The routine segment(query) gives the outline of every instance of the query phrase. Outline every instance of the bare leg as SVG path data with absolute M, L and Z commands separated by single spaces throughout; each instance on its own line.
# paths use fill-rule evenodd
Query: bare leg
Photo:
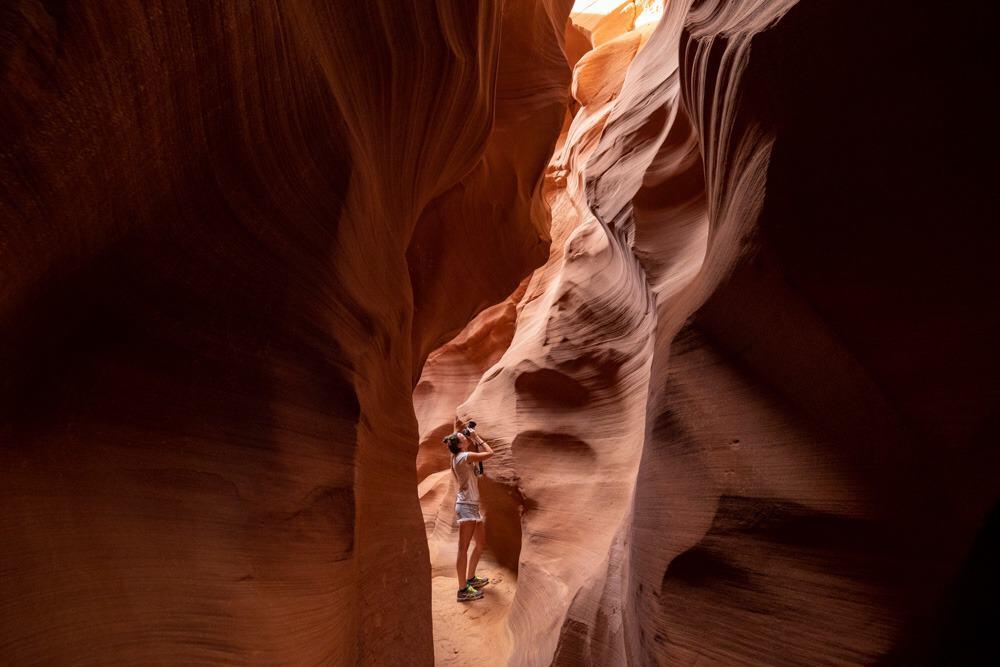
M 468 578 L 473 578 L 476 574 L 476 570 L 485 542 L 485 521 L 477 521 L 475 525 L 474 537 L 475 543 L 472 553 L 469 557 L 468 566 Z
M 471 521 L 464 521 L 458 523 L 459 529 L 459 537 L 458 550 L 456 562 L 456 567 L 459 584 L 459 590 L 467 586 L 466 576 L 467 556 L 468 546 L 475 530 L 476 523 Z M 477 561 L 479 556 L 476 556 Z

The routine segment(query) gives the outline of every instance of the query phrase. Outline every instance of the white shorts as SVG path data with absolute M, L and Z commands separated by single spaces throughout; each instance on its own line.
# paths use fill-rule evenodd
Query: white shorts
M 459 524 L 466 521 L 475 521 L 477 522 L 484 521 L 483 515 L 482 515 L 478 504 L 460 503 L 456 503 L 455 509 Z

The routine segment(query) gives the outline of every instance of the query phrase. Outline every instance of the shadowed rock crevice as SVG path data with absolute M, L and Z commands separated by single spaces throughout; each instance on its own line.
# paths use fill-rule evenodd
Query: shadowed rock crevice
M 520 400 L 529 401 L 542 405 L 564 405 L 577 408 L 585 406 L 590 402 L 590 391 L 578 381 L 571 377 L 552 369 L 543 368 L 538 370 L 519 374 L 515 383 L 515 390 L 518 394 Z
M 812 654 L 850 662 L 866 660 L 865 641 L 879 642 L 872 623 L 893 625 L 901 611 L 896 600 L 871 598 L 871 584 L 888 585 L 895 579 L 891 562 L 892 544 L 882 523 L 834 515 L 774 499 L 723 496 L 711 527 L 697 546 L 674 558 L 663 577 L 659 595 L 664 643 L 678 654 L 694 651 L 725 661 L 727 655 L 751 653 L 758 656 L 768 655 L 775 664 L 799 665 Z M 839 637 L 816 631 L 834 622 L 845 628 L 845 634 Z M 836 605 L 816 607 L 814 599 L 836 600 Z M 712 612 L 717 609 L 728 609 L 724 616 Z
M 516 576 L 522 541 L 521 516 L 524 510 L 524 503 L 518 490 L 508 485 L 495 482 L 488 477 L 480 479 L 480 490 L 484 509 L 488 517 L 486 524 L 486 548 L 498 564 Z

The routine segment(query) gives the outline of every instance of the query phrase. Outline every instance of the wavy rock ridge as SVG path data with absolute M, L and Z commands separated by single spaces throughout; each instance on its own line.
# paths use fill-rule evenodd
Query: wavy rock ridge
M 863 76 L 864 56 L 831 63 L 832 43 L 800 41 L 834 24 L 848 35 L 872 37 L 827 3 L 671 3 L 654 33 L 640 37 L 614 12 L 604 25 L 573 13 L 566 44 L 576 32 L 590 38 L 594 50 L 575 55 L 573 120 L 549 166 L 545 192 L 554 242 L 546 265 L 534 273 L 520 301 L 510 345 L 456 411 L 477 418 L 500 452 L 488 475 L 517 498 L 521 532 L 516 594 L 506 614 L 509 664 L 737 664 L 872 663 L 971 651 L 941 634 L 941 602 L 985 512 L 997 502 L 996 491 L 976 467 L 996 458 L 978 445 L 1000 398 L 996 382 L 971 367 L 926 378 L 915 394 L 896 383 L 924 364 L 925 355 L 908 345 L 903 323 L 950 341 L 942 323 L 958 317 L 969 358 L 998 358 L 980 346 L 998 331 L 996 317 L 977 311 L 973 295 L 960 307 L 935 283 L 889 259 L 894 242 L 944 272 L 946 284 L 997 284 L 975 267 L 932 256 L 933 241 L 908 235 L 894 206 L 922 226 L 933 225 L 931 215 L 911 200 L 899 145 L 905 130 L 881 126 L 889 143 L 877 156 L 900 173 L 877 171 L 891 197 L 858 190 L 849 202 L 830 194 L 814 202 L 802 194 L 832 187 L 809 174 L 838 175 L 817 156 L 864 165 L 864 106 L 904 110 L 915 93 L 897 86 L 887 92 Z M 828 118 L 822 104 L 834 104 L 823 78 L 858 82 L 834 144 L 808 118 Z M 986 209 L 985 189 L 977 176 L 937 174 L 940 202 L 978 182 L 960 206 L 974 218 Z M 983 389 L 972 410 L 934 407 L 936 382 Z M 437 512 L 429 540 L 451 544 L 449 490 L 423 498 Z M 922 42 L 872 46 L 895 66 Z M 920 527 L 928 516 L 948 516 L 944 543 Z M 922 308 L 901 294 L 929 293 L 936 317 L 914 319 Z M 933 468 L 945 451 L 962 452 L 961 472 Z M 799 217 L 812 214 L 827 225 L 817 241 L 809 238 Z M 875 339 L 907 349 L 890 364 L 873 349 Z M 856 298 L 871 288 L 881 314 L 865 317 Z M 942 141 L 929 142 L 931 155 L 958 152 Z M 935 489 L 932 501 L 916 490 L 925 482 Z M 842 227 L 855 243 L 835 240 Z M 455 364 L 462 351 L 442 348 Z M 876 16 L 889 26 L 891 7 Z M 947 66 L 925 73 L 935 81 Z M 446 409 L 437 423 L 451 427 Z M 837 287 L 832 276 L 852 276 Z

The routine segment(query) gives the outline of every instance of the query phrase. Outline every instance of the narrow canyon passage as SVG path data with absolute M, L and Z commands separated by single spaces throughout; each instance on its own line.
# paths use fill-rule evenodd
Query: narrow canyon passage
M 641 376 L 648 363 L 654 320 L 648 316 L 646 284 L 631 281 L 607 291 L 599 283 L 616 281 L 623 270 L 635 273 L 639 266 L 588 208 L 584 168 L 598 144 L 630 65 L 651 35 L 663 12 L 662 2 L 628 3 L 579 1 L 567 20 L 563 48 L 573 72 L 570 102 L 551 158 L 533 197 L 551 241 L 547 262 L 526 278 L 508 299 L 481 312 L 457 337 L 428 356 L 413 398 L 421 436 L 417 465 L 418 489 L 431 557 L 435 662 L 440 665 L 543 664 L 550 661 L 560 622 L 583 583 L 599 573 L 603 559 L 588 556 L 608 552 L 627 517 L 626 506 L 638 463 L 638 433 L 592 418 L 608 410 L 627 422 L 642 423 L 646 385 Z M 454 507 L 456 482 L 441 437 L 455 429 L 455 418 L 479 420 L 478 430 L 498 451 L 480 485 L 486 518 L 487 546 L 479 572 L 494 579 L 482 600 L 461 604 L 455 601 L 455 557 L 458 535 Z M 553 547 L 539 546 L 542 539 L 552 541 Z
M 455 411 L 475 386 L 484 370 L 499 358 L 510 342 L 515 322 L 515 305 L 525 289 L 518 289 L 509 299 L 482 312 L 454 339 L 430 355 L 414 394 L 414 406 L 421 432 L 421 442 L 417 462 L 418 495 L 423 515 L 430 557 L 435 664 L 465 665 L 471 660 L 485 664 L 505 664 L 509 648 L 506 620 L 516 591 L 518 562 L 521 546 L 521 517 L 523 502 L 514 485 L 503 482 L 489 463 L 489 474 L 479 480 L 482 508 L 486 518 L 487 546 L 481 558 L 478 573 L 491 579 L 488 596 L 472 605 L 456 603 L 455 565 L 458 534 L 454 507 L 456 484 L 450 469 L 450 457 L 441 437 L 455 430 Z
M 9 0 L 0 11 L 0 640 L 0 664 L 545 665 L 842 665 L 1000 664 L 990 608 L 996 592 L 1000 390 L 996 95 L 989 95 L 998 57 L 991 3 L 812 0 L 146 0 L 115 3 Z M 456 491 L 442 437 L 470 418 L 496 451 L 480 481 L 488 545 L 477 573 L 494 579 L 481 601 L 456 602 Z

